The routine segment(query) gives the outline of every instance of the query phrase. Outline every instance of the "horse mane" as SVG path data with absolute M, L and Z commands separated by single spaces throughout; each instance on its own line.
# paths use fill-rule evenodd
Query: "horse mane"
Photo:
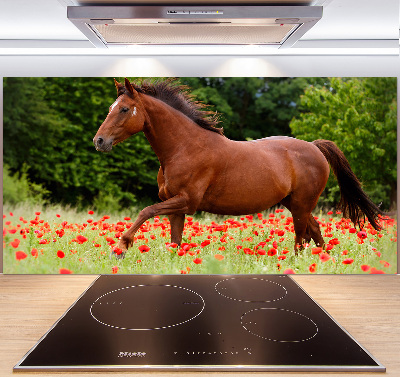
M 151 96 L 160 100 L 187 116 L 198 125 L 205 129 L 215 132 L 223 136 L 223 128 L 217 128 L 219 121 L 219 115 L 213 111 L 207 110 L 208 105 L 196 100 L 194 96 L 190 93 L 190 89 L 187 85 L 182 85 L 177 78 L 169 78 L 165 80 L 154 81 L 144 80 L 138 85 L 131 83 L 137 92 Z

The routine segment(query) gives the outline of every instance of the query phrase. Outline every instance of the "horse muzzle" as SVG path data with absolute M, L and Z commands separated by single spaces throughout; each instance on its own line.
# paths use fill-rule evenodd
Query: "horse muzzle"
M 112 148 L 113 142 L 112 140 L 107 140 L 100 136 L 98 136 L 93 139 L 93 142 L 97 151 L 103 152 L 105 153 L 110 152 Z

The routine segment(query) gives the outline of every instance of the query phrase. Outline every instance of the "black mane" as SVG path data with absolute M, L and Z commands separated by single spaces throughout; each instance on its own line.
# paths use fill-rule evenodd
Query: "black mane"
M 215 113 L 206 109 L 207 105 L 195 100 L 194 96 L 189 92 L 190 88 L 182 84 L 175 78 L 169 78 L 169 79 L 152 82 L 148 81 L 144 81 L 138 85 L 131 83 L 137 92 L 151 96 L 160 100 L 186 115 L 197 124 L 203 128 L 223 135 L 223 128 L 216 128 L 219 122 L 218 115 Z

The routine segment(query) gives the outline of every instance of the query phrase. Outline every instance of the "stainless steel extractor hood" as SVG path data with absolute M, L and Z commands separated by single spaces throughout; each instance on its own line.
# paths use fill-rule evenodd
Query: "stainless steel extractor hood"
M 76 25 L 96 47 L 114 47 L 130 45 L 266 45 L 278 48 L 290 47 L 322 17 L 322 6 L 312 6 L 232 5 L 168 5 L 153 5 L 121 6 L 68 6 L 68 19 Z

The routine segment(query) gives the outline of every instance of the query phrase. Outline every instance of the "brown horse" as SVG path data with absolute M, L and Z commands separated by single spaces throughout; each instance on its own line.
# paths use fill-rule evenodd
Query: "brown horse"
M 225 215 L 242 215 L 260 212 L 280 203 L 292 212 L 295 234 L 295 250 L 313 239 L 318 247 L 325 245 L 317 222 L 311 214 L 327 182 L 331 166 L 338 180 L 341 192 L 340 208 L 344 216 L 349 218 L 357 225 L 361 225 L 365 215 L 375 229 L 380 230 L 379 221 L 380 210 L 365 194 L 344 155 L 333 142 L 325 140 L 308 142 L 289 137 L 272 137 L 251 141 L 233 141 L 222 135 L 222 129 L 216 128 L 218 121 L 197 102 L 196 103 L 186 89 L 174 80 L 163 81 L 153 84 L 145 83 L 137 87 L 126 79 L 124 85 L 114 80 L 117 88 L 117 99 L 110 107 L 109 113 L 93 140 L 97 151 L 110 152 L 113 146 L 142 130 L 161 163 L 157 179 L 161 202 L 143 209 L 134 223 L 122 236 L 117 245 L 122 257 L 133 242 L 135 234 L 146 220 L 157 215 L 168 215 L 171 226 L 171 242 L 181 244 L 185 215 L 201 211 Z

